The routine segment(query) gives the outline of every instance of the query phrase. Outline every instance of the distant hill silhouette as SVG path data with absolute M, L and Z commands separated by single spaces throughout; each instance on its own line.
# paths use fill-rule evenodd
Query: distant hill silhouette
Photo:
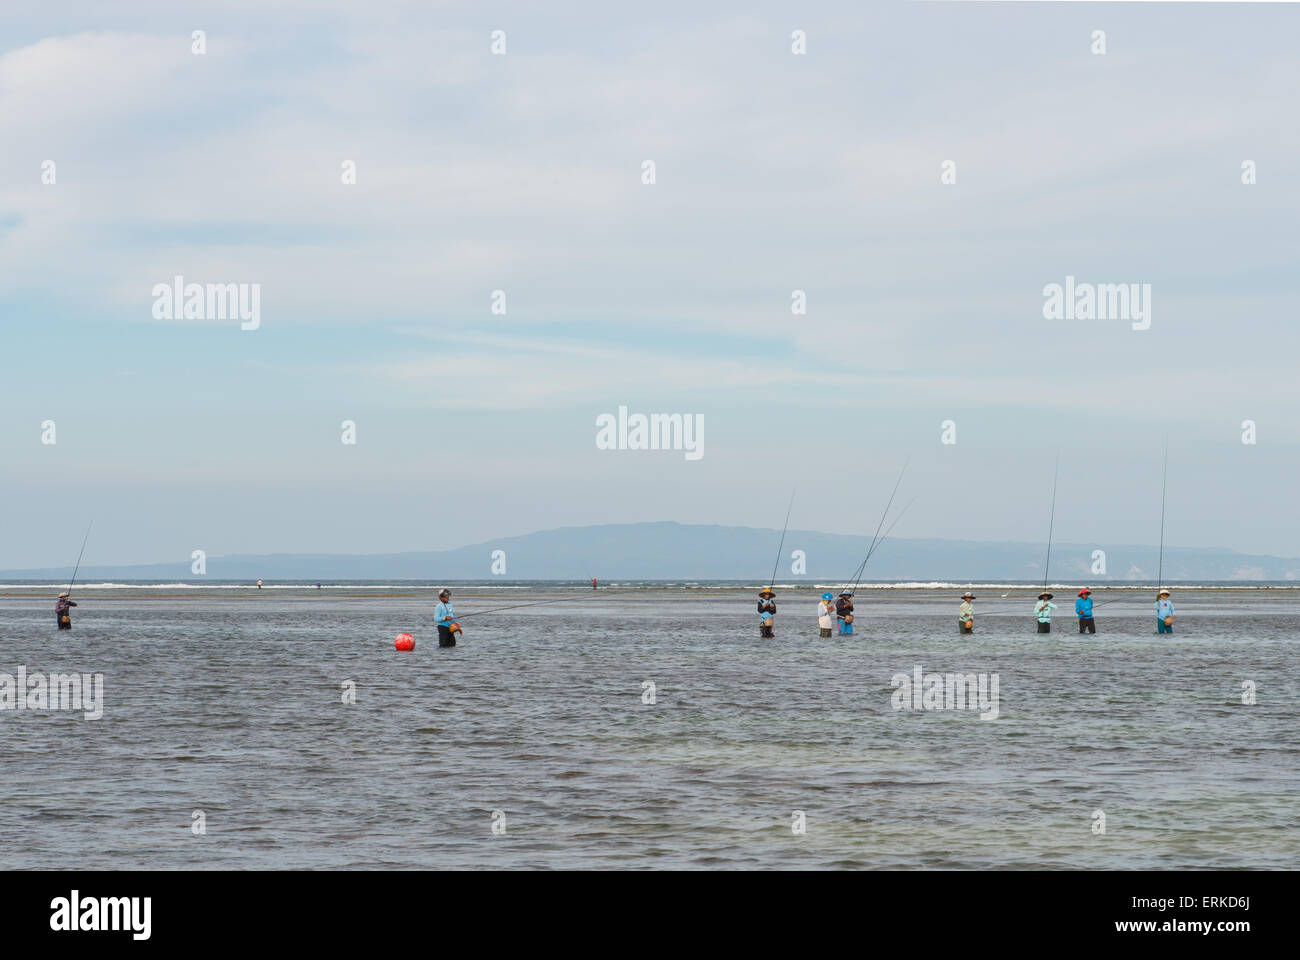
M 653 522 L 558 528 L 441 551 L 365 555 L 299 554 L 209 556 L 206 579 L 407 579 L 492 580 L 493 551 L 505 551 L 505 579 L 723 579 L 765 581 L 770 575 L 781 531 L 762 528 Z M 866 572 L 865 579 L 948 580 L 1041 580 L 1044 543 L 889 538 L 879 548 Z M 791 529 L 787 534 L 777 582 L 838 583 L 851 576 L 866 554 L 871 538 Z M 1158 555 L 1156 546 L 1062 543 L 1052 546 L 1051 581 L 1096 582 L 1155 579 Z M 1167 582 L 1182 580 L 1300 580 L 1300 559 L 1247 555 L 1224 549 L 1165 547 L 1164 578 Z M 205 579 L 192 574 L 188 556 L 176 562 L 129 565 L 83 565 L 77 580 L 150 579 L 169 582 Z M 2 578 L 66 580 L 72 572 L 69 567 L 0 572 Z M 1092 574 L 1093 550 L 1106 550 L 1107 575 Z M 792 574 L 792 552 L 803 551 L 807 573 Z

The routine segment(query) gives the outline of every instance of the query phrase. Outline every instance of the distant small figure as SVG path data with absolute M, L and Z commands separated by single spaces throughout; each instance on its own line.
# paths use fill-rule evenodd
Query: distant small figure
M 961 596 L 962 602 L 959 612 L 959 633 L 964 634 L 973 634 L 973 604 L 970 602 L 977 598 L 968 591 Z
M 69 599 L 70 595 L 68 591 L 61 593 L 56 603 L 55 609 L 57 622 L 59 630 L 68 630 L 72 629 L 70 617 L 70 608 L 78 605 Z
M 257 589 L 261 590 L 263 582 L 261 578 L 258 578 L 256 582 Z
M 1037 626 L 1037 633 L 1051 633 L 1051 613 L 1058 607 L 1050 602 L 1054 595 L 1049 592 L 1044 592 L 1039 595 L 1035 608 L 1035 613 L 1038 621 Z
M 591 580 L 592 590 L 597 589 L 597 578 L 593 577 Z
M 1161 589 L 1158 594 L 1155 606 L 1157 615 L 1157 633 L 1162 634 L 1172 634 L 1175 612 L 1174 605 L 1170 599 L 1170 591 L 1166 589 Z
M 1090 589 L 1085 587 L 1080 592 L 1076 601 L 1076 612 L 1079 622 L 1079 633 L 1096 634 L 1096 629 L 1093 614 L 1093 602 Z
M 760 637 L 767 638 L 774 638 L 774 619 L 776 612 L 776 605 L 774 601 L 774 592 L 770 589 L 766 588 L 760 592 L 757 610 L 760 617 Z
M 844 589 L 835 603 L 839 635 L 853 635 L 854 605 L 852 601 L 853 593 Z
M 439 601 L 435 610 L 435 615 L 440 647 L 454 647 L 456 643 L 454 626 L 459 631 L 459 626 L 455 622 L 454 608 L 450 598 L 450 591 L 444 587 L 439 593 Z
M 833 600 L 833 596 L 829 591 L 822 594 L 818 607 L 819 638 L 831 638 L 832 630 L 836 609 Z
M 319 581 L 316 586 L 319 591 L 321 588 L 321 584 Z

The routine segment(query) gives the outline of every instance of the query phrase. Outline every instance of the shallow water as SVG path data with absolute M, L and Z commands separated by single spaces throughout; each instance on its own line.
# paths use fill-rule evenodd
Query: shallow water
M 0 710 L 0 734 L 9 772 L 0 791 L 0 864 L 7 868 L 475 868 L 480 867 L 1295 868 L 1300 853 L 1294 591 L 1179 594 L 1176 635 L 1157 637 L 1149 597 L 1099 598 L 1097 636 L 1079 638 L 1062 595 L 1054 634 L 1036 635 L 1030 613 L 996 616 L 1015 601 L 980 598 L 974 637 L 957 636 L 954 591 L 876 590 L 860 604 L 856 636 L 817 639 L 814 591 L 780 591 L 776 641 L 761 641 L 749 592 L 699 589 L 615 594 L 465 618 L 467 636 L 455 650 L 437 649 L 427 592 L 384 597 L 306 590 L 232 596 L 214 591 L 86 591 L 71 633 L 57 633 L 47 591 L 0 595 L 1 672 L 98 672 L 104 675 L 104 718 L 66 711 Z M 981 721 L 976 711 L 893 709 L 893 675 L 928 672 L 997 673 L 999 718 Z M 460 612 L 526 601 L 530 595 L 480 592 L 456 597 Z M 391 638 L 406 629 L 418 636 L 414 653 L 394 652 Z M 1242 704 L 1243 680 L 1257 684 L 1257 704 Z M 356 704 L 342 703 L 342 684 L 356 682 Z M 190 830 L 195 810 L 207 818 L 204 836 Z M 805 813 L 806 834 L 793 833 L 794 811 Z M 646 681 L 655 683 L 655 704 L 641 702 Z M 1105 834 L 1092 832 L 1097 810 L 1105 813 Z M 493 832 L 494 810 L 504 815 L 505 834 Z

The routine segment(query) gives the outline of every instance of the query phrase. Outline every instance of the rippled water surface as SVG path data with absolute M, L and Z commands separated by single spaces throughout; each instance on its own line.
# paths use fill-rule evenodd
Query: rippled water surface
M 0 599 L 1 673 L 99 672 L 104 676 L 104 718 L 90 722 L 79 712 L 0 710 L 6 774 L 0 793 L 0 861 L 6 868 L 740 868 L 1294 868 L 1300 859 L 1295 598 L 1290 591 L 1181 594 L 1176 635 L 1157 637 L 1148 597 L 1098 598 L 1098 636 L 1080 638 L 1067 616 L 1045 637 L 1007 600 L 980 598 L 975 637 L 958 637 L 953 591 L 871 591 L 853 637 L 817 639 L 814 590 L 781 591 L 776 640 L 760 640 L 750 593 L 726 590 L 639 590 L 465 618 L 467 636 L 455 650 L 437 649 L 429 592 L 231 591 L 90 591 L 80 595 L 73 632 L 58 634 L 47 592 L 8 589 Z M 985 722 L 975 712 L 894 710 L 892 676 L 928 672 L 997 673 L 1000 716 Z M 553 594 L 535 591 L 457 594 L 461 614 Z M 417 635 L 414 653 L 395 652 L 392 637 L 405 629 Z M 1256 684 L 1257 704 L 1242 704 L 1245 681 Z M 206 817 L 206 835 L 191 830 L 195 810 Z M 342 703 L 345 681 L 355 682 L 355 704 Z M 806 834 L 792 832 L 796 810 L 806 817 Z M 645 683 L 654 683 L 655 704 L 642 703 Z

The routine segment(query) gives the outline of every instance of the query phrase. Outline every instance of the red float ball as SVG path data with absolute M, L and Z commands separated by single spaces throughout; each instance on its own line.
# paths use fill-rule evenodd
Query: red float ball
M 399 651 L 410 651 L 415 649 L 415 639 L 410 633 L 401 633 L 395 639 L 395 649 Z

